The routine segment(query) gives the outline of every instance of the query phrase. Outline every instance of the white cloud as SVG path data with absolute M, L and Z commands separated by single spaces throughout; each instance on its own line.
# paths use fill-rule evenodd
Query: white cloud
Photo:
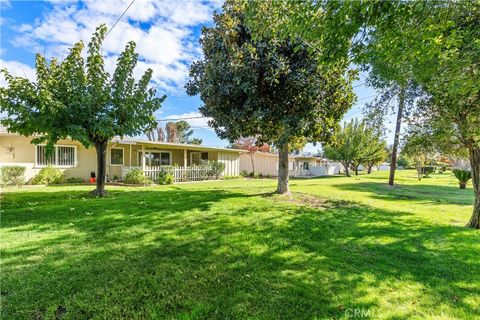
M 36 78 L 35 70 L 31 67 L 25 64 L 15 61 L 6 61 L 2 59 L 0 59 L 0 69 L 6 68 L 12 76 L 17 76 L 26 78 L 32 81 L 34 81 Z M 6 82 L 3 76 L 4 75 L 0 76 L 0 87 L 2 87 L 6 86 Z
M 137 76 L 141 75 L 148 67 L 153 70 L 153 83 L 162 91 L 176 92 L 183 91 L 183 87 L 188 75 L 188 65 L 200 56 L 197 40 L 192 37 L 194 27 L 200 24 L 209 22 L 212 16 L 213 9 L 218 8 L 219 2 L 208 3 L 203 1 L 172 1 L 136 0 L 111 32 L 107 36 L 103 46 L 106 57 L 106 65 L 109 72 L 113 72 L 116 59 L 123 49 L 128 41 L 135 41 L 137 45 L 136 49 L 139 54 Z M 100 23 L 104 23 L 110 28 L 131 2 L 131 0 L 114 1 L 110 0 L 100 1 L 90 0 L 80 4 L 76 2 L 57 0 L 51 2 L 53 9 L 46 13 L 32 24 L 22 24 L 17 27 L 19 34 L 14 40 L 12 45 L 28 49 L 34 52 L 45 52 L 46 56 L 64 57 L 67 52 L 67 48 L 81 39 L 87 44 L 95 29 Z
M 202 117 L 202 115 L 197 111 L 191 111 L 193 112 L 189 112 L 180 114 L 169 115 L 163 119 L 180 119 L 187 118 L 189 119 L 184 119 L 195 129 L 206 129 L 213 130 L 212 128 L 208 127 L 208 121 L 212 119 L 210 118 Z M 162 124 L 163 124 L 167 122 L 162 122 Z

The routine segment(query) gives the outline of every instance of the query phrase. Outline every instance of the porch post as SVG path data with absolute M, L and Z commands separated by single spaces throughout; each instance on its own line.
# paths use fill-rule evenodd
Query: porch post
M 186 170 L 187 167 L 187 149 L 184 149 L 184 166 Z
M 145 169 L 145 148 L 143 144 L 142 146 L 142 170 L 144 173 Z
M 132 167 L 132 144 L 130 144 L 129 147 L 129 167 Z

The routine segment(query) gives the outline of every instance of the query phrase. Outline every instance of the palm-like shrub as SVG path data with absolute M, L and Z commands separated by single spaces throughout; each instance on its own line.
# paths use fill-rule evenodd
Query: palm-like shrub
M 470 170 L 460 169 L 455 169 L 451 172 L 453 172 L 455 176 L 459 181 L 460 190 L 461 189 L 465 189 L 468 181 L 472 178 L 471 172 Z

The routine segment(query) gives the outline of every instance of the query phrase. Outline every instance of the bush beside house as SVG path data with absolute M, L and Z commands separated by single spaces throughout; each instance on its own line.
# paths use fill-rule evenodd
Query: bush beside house
M 128 184 L 143 185 L 151 185 L 152 183 L 151 179 L 150 179 L 144 175 L 143 171 L 141 169 L 135 168 L 130 171 L 126 174 L 124 179 L 124 183 Z
M 1 169 L 0 184 L 3 186 L 20 186 L 24 184 L 25 182 L 25 175 L 26 167 L 22 166 L 2 166 Z
M 48 166 L 43 168 L 42 168 L 38 174 L 34 177 L 33 176 L 32 180 L 29 182 L 34 185 L 41 185 L 58 184 L 64 182 L 65 182 L 65 178 L 64 173 L 60 169 L 52 167 L 53 166 Z

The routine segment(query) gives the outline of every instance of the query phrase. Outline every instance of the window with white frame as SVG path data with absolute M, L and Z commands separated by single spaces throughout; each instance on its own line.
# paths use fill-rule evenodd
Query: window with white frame
M 76 166 L 76 146 L 54 146 L 54 150 L 51 154 L 47 156 L 46 147 L 45 145 L 36 145 L 36 166 L 40 167 L 49 165 L 61 167 L 72 167 Z
M 124 163 L 124 149 L 122 148 L 111 148 L 110 155 L 110 164 L 113 165 L 123 165 Z

